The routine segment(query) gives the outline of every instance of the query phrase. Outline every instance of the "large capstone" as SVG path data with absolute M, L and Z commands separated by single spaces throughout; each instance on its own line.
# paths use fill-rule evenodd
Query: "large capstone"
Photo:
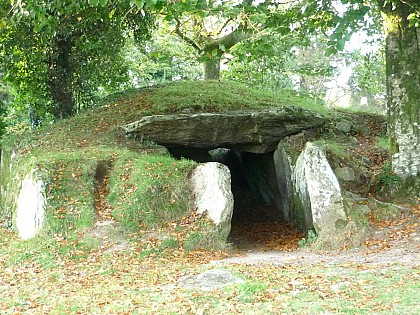
M 230 231 L 233 212 L 233 207 L 234 201 L 231 189 L 231 176 L 228 167 L 217 162 L 211 162 L 207 163 L 199 164 L 192 172 L 190 179 L 190 188 L 193 198 L 193 205 L 199 214 L 207 212 L 208 217 L 215 223 L 220 232 L 221 239 L 227 239 Z
M 138 121 L 131 123 L 122 127 L 128 136 L 133 136 L 143 140 L 150 140 L 158 144 L 168 147 L 181 147 L 213 149 L 221 147 L 238 151 L 244 151 L 254 153 L 267 153 L 275 150 L 280 140 L 289 135 L 296 134 L 303 130 L 322 126 L 325 120 L 321 115 L 298 107 L 290 106 L 261 110 L 254 110 L 234 111 L 214 113 L 158 115 L 144 117 Z
M 347 221 L 341 190 L 337 179 L 327 160 L 324 149 L 312 143 L 307 143 L 304 150 L 298 158 L 294 170 L 293 179 L 295 190 L 295 218 L 297 225 L 300 229 L 307 230 L 314 227 L 319 238 L 333 238 L 337 234 L 337 229 L 344 227 Z
M 44 222 L 46 204 L 45 189 L 44 182 L 36 175 L 36 170 L 32 170 L 29 174 L 26 175 L 23 181 L 17 201 L 16 216 L 16 226 L 19 236 L 23 239 L 29 239 L 35 236 L 40 231 L 43 226 Z

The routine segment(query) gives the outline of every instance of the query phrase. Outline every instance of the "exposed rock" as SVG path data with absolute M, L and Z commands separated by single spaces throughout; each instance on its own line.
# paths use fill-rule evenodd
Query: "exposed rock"
M 401 216 L 401 212 L 402 213 L 408 210 L 407 208 L 394 204 L 386 202 L 380 201 L 374 198 L 370 198 L 370 203 L 369 204 L 373 211 L 374 211 L 376 219 L 379 221 L 386 221 L 390 220 L 395 219 Z
M 234 275 L 230 272 L 226 270 L 218 268 L 206 271 L 198 275 L 194 275 L 182 277 L 177 281 L 184 287 L 192 289 L 197 289 L 206 291 L 210 291 L 215 289 L 219 289 L 228 285 L 244 283 L 244 280 Z
M 344 167 L 340 168 L 341 167 L 334 169 L 334 172 L 338 179 L 340 179 L 344 181 L 355 181 L 356 179 L 355 173 L 353 169 L 349 167 Z
M 353 129 L 353 128 L 350 122 L 344 121 L 338 121 L 335 126 L 336 130 L 340 131 L 341 132 L 346 134 L 350 133 Z
M 103 253 L 108 253 L 126 250 L 131 247 L 130 246 L 124 236 L 118 223 L 114 221 L 108 220 L 103 221 L 97 221 L 93 226 L 90 231 L 87 232 L 85 236 L 89 238 L 93 238 L 98 242 L 97 246 L 105 251 Z
M 293 190 L 292 175 L 291 164 L 282 143 L 279 143 L 277 149 L 273 155 L 273 159 L 275 167 L 275 171 L 281 202 L 279 206 L 283 213 L 284 219 L 289 222 L 291 218 L 291 212 L 293 208 L 293 198 L 291 197 L 293 194 Z
M 289 135 L 297 134 L 303 130 L 320 126 L 324 124 L 324 118 L 318 114 L 298 107 L 290 106 L 286 107 L 258 110 L 234 111 L 219 113 L 184 114 L 168 115 L 161 115 L 147 116 L 137 121 L 122 127 L 128 136 L 134 136 L 143 140 L 150 140 L 168 147 L 184 147 L 214 149 L 220 147 L 255 153 L 264 153 L 274 151 L 279 141 Z
M 208 152 L 212 160 L 212 161 L 217 162 L 224 164 L 228 163 L 226 161 L 226 160 L 230 153 L 230 150 L 225 148 L 217 148 L 212 150 L 211 150 Z
M 297 160 L 293 175 L 293 181 L 295 186 L 296 196 L 295 200 L 300 200 L 299 204 L 295 205 L 297 216 L 298 226 L 305 229 L 309 229 L 313 225 L 319 238 L 329 238 L 333 239 L 337 234 L 337 230 L 345 226 L 347 221 L 341 190 L 338 181 L 331 168 L 326 158 L 325 151 L 321 148 L 312 143 L 307 143 L 306 147 Z
M 375 163 L 370 159 L 371 158 L 365 157 L 363 155 L 362 159 L 362 163 L 365 165 L 363 166 L 370 167 L 374 166 Z
M 197 210 L 198 213 L 203 213 L 207 211 L 208 216 L 216 225 L 220 231 L 220 235 L 222 239 L 226 239 L 230 231 L 233 212 L 233 206 L 234 202 L 233 195 L 231 191 L 231 176 L 228 167 L 217 162 L 210 162 L 208 163 L 200 164 L 192 171 L 190 179 L 190 188 L 193 198 L 193 205 Z
M 36 175 L 36 170 L 32 170 L 23 180 L 19 195 L 17 200 L 16 217 L 16 226 L 19 236 L 23 239 L 29 239 L 35 236 L 41 229 L 44 223 L 46 202 L 44 182 Z

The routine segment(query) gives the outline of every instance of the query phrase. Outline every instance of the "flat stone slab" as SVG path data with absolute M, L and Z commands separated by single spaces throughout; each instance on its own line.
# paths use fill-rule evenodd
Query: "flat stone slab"
M 150 140 L 160 145 L 168 147 L 186 147 L 212 149 L 221 147 L 241 151 L 256 153 L 266 153 L 276 150 L 279 141 L 287 136 L 295 134 L 307 129 L 322 126 L 326 120 L 320 114 L 295 106 L 284 106 L 284 107 L 259 110 L 249 110 L 214 113 L 180 114 L 146 116 L 138 121 L 128 124 L 122 127 L 127 136 L 133 136 L 143 140 Z
M 234 275 L 230 272 L 226 270 L 218 268 L 219 269 L 213 269 L 202 273 L 198 275 L 193 275 L 182 277 L 178 280 L 179 284 L 186 288 L 203 290 L 205 291 L 209 291 L 221 288 L 228 285 L 244 283 L 244 280 Z

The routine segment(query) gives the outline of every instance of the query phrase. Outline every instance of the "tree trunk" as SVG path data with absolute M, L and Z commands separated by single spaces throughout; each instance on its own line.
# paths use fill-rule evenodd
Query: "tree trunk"
M 72 46 L 72 42 L 70 38 L 65 38 L 58 36 L 56 43 L 57 47 L 57 51 L 50 63 L 49 76 L 50 74 L 49 83 L 50 92 L 54 103 L 53 107 L 50 111 L 54 116 L 56 118 L 64 118 L 73 115 L 75 111 L 75 102 L 72 84 L 72 72 L 70 56 Z
M 386 59 L 387 95 L 388 131 L 390 136 L 392 169 L 401 178 L 420 175 L 420 47 L 420 29 L 409 25 L 407 18 L 409 14 L 414 12 L 417 0 L 400 1 L 384 5 L 382 0 L 380 0 L 386 34 Z
M 217 57 L 218 58 L 213 58 L 204 62 L 204 80 L 220 80 L 220 68 L 221 58 Z

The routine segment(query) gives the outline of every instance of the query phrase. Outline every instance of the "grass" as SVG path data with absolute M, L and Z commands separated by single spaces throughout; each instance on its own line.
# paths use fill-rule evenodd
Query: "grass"
M 258 108 L 277 107 L 292 105 L 301 107 L 325 114 L 329 112 L 321 105 L 309 98 L 299 96 L 293 91 L 285 90 L 275 94 L 251 89 L 243 85 L 236 82 L 226 81 L 222 82 L 218 81 L 182 81 L 177 83 L 169 84 L 158 89 L 149 100 L 151 106 L 150 113 L 156 113 L 156 111 L 163 113 L 178 112 L 185 110 L 196 112 L 210 111 L 214 112 L 226 110 L 254 109 Z
M 402 314 L 419 313 L 418 296 L 420 274 L 418 268 L 398 264 L 376 265 L 351 263 L 337 264 L 328 263 L 282 266 L 264 265 L 260 266 L 229 264 L 224 267 L 246 282 L 211 291 L 202 291 L 184 288 L 177 284 L 177 278 L 186 275 L 197 274 L 215 268 L 213 264 L 207 264 L 210 258 L 215 258 L 212 253 L 196 253 L 181 255 L 175 250 L 167 250 L 165 255 L 139 257 L 137 250 L 108 254 L 95 250 L 77 259 L 50 250 L 48 255 L 35 246 L 33 242 L 21 242 L 8 232 L 0 228 L 0 264 L 2 268 L 0 298 L 0 313 L 5 314 L 196 314 Z
M 315 141 L 315 143 L 323 147 L 328 151 L 329 151 L 336 156 L 347 158 L 351 155 L 348 151 L 349 143 L 348 144 L 348 138 L 346 143 L 344 142 L 345 140 L 341 141 L 339 140 L 343 140 L 336 137 L 335 139 L 331 139 L 325 138 L 318 140 Z
M 110 194 L 108 198 L 109 203 L 114 209 L 113 216 L 118 218 L 125 229 L 132 232 L 141 224 L 151 227 L 181 218 L 184 215 L 189 211 L 189 200 L 187 176 L 194 166 L 194 162 L 187 160 L 176 161 L 169 156 L 161 156 L 144 154 L 140 156 L 129 154 L 124 158 L 118 159 L 114 165 L 110 181 Z
M 145 115 L 189 111 L 215 111 L 295 105 L 322 112 L 323 108 L 290 92 L 274 95 L 248 89 L 236 83 L 224 82 L 179 82 L 174 84 L 109 96 L 101 108 L 83 113 L 30 133 L 10 135 L 3 140 L 2 148 L 5 155 L 15 151 L 12 172 L 8 174 L 9 165 L 5 163 L 1 178 L 3 187 L 8 183 L 9 195 L 2 199 L 2 222 L 13 201 L 13 195 L 19 192 L 18 182 L 32 169 L 37 169 L 43 176 L 49 201 L 47 227 L 39 236 L 27 241 L 20 240 L 8 229 L 0 228 L 0 314 L 286 314 L 372 314 L 408 313 L 416 311 L 418 296 L 418 269 L 400 265 L 380 267 L 387 272 L 381 274 L 376 266 L 332 266 L 327 264 L 300 266 L 253 266 L 229 265 L 225 267 L 244 278 L 245 283 L 209 292 L 186 289 L 177 286 L 177 279 L 183 275 L 196 274 L 215 267 L 208 260 L 227 256 L 225 252 L 203 250 L 224 248 L 216 236 L 217 232 L 206 219 L 194 217 L 190 210 L 186 177 L 196 163 L 185 160 L 177 161 L 161 153 L 153 146 L 126 139 L 119 132 L 119 126 L 139 119 Z M 109 253 L 99 247 L 97 240 L 85 236 L 85 231 L 95 222 L 95 175 L 98 165 L 104 161 L 111 163 L 108 201 L 129 239 L 130 250 Z M 187 225 L 191 221 L 197 224 Z
M 3 139 L 2 146 L 6 163 L 12 151 L 15 157 L 11 174 L 8 165 L 4 165 L 2 175 L 2 186 L 10 193 L 0 201 L 2 221 L 13 222 L 11 214 L 14 210 L 14 200 L 19 190 L 19 184 L 24 176 L 35 168 L 45 181 L 48 202 L 46 234 L 73 234 L 92 225 L 95 219 L 95 213 L 93 209 L 95 188 L 95 169 L 101 161 L 113 161 L 108 202 L 114 207 L 114 214 L 120 221 L 127 232 L 133 232 L 141 225 L 152 227 L 178 218 L 188 211 L 188 188 L 186 184 L 186 176 L 195 164 L 189 161 L 176 161 L 169 157 L 158 153 L 159 147 L 125 138 L 118 127 L 137 120 L 145 115 L 188 111 L 214 111 L 274 107 L 293 105 L 323 111 L 322 107 L 317 106 L 310 99 L 299 97 L 289 90 L 275 95 L 250 89 L 235 82 L 178 82 L 157 87 L 128 91 L 111 95 L 102 101 L 102 106 L 56 123 L 42 127 L 33 132 L 10 134 Z M 201 243 L 191 234 L 188 247 Z

